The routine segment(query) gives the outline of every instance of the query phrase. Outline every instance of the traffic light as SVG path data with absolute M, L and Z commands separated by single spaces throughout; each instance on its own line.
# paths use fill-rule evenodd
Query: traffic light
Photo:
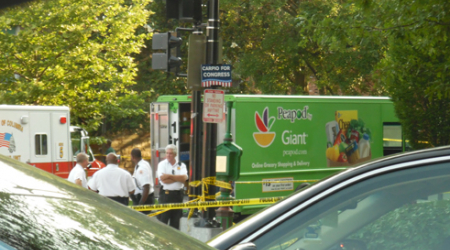
M 154 50 L 163 50 L 165 53 L 153 53 L 152 58 L 152 68 L 155 69 L 164 70 L 167 72 L 173 72 L 176 74 L 179 70 L 180 65 L 183 63 L 180 57 L 180 47 L 182 44 L 182 38 L 174 36 L 170 31 L 165 33 L 159 33 L 153 35 L 152 48 Z
M 201 23 L 202 19 L 202 0 L 166 0 L 166 19 L 177 19 L 183 21 L 196 21 Z

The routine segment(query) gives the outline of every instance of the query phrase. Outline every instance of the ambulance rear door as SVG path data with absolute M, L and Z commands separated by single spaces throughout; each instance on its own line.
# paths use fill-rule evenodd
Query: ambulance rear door
M 170 133 L 169 108 L 169 103 L 151 103 L 150 108 L 150 118 L 151 126 L 150 130 L 151 136 L 151 166 L 153 171 L 153 175 L 157 182 L 157 178 L 156 174 L 158 163 L 165 158 L 165 147 L 169 144 L 171 137 Z M 157 189 L 154 194 L 158 195 Z
M 72 168 L 70 153 L 69 148 L 71 146 L 70 139 L 69 124 L 70 118 L 68 112 L 57 111 L 51 113 L 51 142 L 52 148 L 51 154 L 53 166 L 54 174 L 59 176 L 63 178 L 67 178 Z

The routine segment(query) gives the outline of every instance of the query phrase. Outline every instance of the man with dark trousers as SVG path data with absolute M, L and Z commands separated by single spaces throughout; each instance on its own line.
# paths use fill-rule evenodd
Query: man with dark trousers
M 141 150 L 135 147 L 131 152 L 131 160 L 135 166 L 135 169 L 133 175 L 134 180 L 136 185 L 136 189 L 134 194 L 135 198 L 133 201 L 135 206 L 136 205 L 154 204 L 154 183 L 152 170 L 150 165 L 147 161 L 143 160 L 141 154 Z
M 158 165 L 157 175 L 162 186 L 160 190 L 160 194 L 159 201 L 160 204 L 169 203 L 183 203 L 184 190 L 183 192 L 184 182 L 188 179 L 186 166 L 184 163 L 176 161 L 177 149 L 175 145 L 171 144 L 165 148 L 166 158 L 165 160 L 160 162 Z M 173 209 L 158 215 L 158 219 L 165 224 L 169 223 L 169 225 L 179 230 L 179 225 L 182 214 L 182 209 Z
M 106 157 L 107 166 L 101 169 L 94 173 L 93 177 L 88 181 L 88 187 L 92 190 L 99 193 L 101 195 L 107 197 L 124 205 L 128 206 L 129 196 L 134 194 L 135 186 L 134 182 L 131 175 L 128 171 L 123 169 L 118 166 L 119 161 L 118 156 L 113 153 L 109 153 Z

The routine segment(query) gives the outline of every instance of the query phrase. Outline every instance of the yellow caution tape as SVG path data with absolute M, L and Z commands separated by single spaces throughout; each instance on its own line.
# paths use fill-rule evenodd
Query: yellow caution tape
M 224 188 L 231 189 L 233 189 L 232 188 L 231 184 L 222 181 L 216 180 L 216 177 L 208 177 L 204 178 L 200 181 L 194 181 L 189 183 L 189 185 L 193 187 L 197 187 L 202 184 L 213 185 Z
M 216 199 L 216 195 L 207 195 L 209 192 L 209 185 L 212 185 L 228 189 L 232 189 L 232 185 L 226 182 L 216 180 L 216 177 L 207 177 L 205 178 L 204 178 L 200 181 L 194 181 L 189 183 L 189 186 L 194 187 L 202 186 L 202 194 L 200 195 L 189 195 L 189 197 L 194 198 L 198 198 L 199 201 L 204 202 L 207 200 L 214 200 Z M 205 208 L 204 208 L 200 208 L 198 209 L 205 210 Z M 188 216 L 189 220 L 190 216 Z
M 153 213 L 147 215 L 147 216 L 152 217 L 156 216 L 165 212 L 170 211 L 168 210 L 163 210 Z
M 209 185 L 212 185 L 228 189 L 232 189 L 231 184 L 226 182 L 216 180 L 216 177 L 206 177 L 199 181 L 194 181 L 189 183 L 189 186 L 194 187 L 202 186 L 202 195 L 189 195 L 190 198 L 196 198 L 186 203 L 177 203 L 153 205 L 139 206 L 133 206 L 130 208 L 140 211 L 163 210 L 158 212 L 147 215 L 150 216 L 155 216 L 171 209 L 196 208 L 200 210 L 205 210 L 209 207 L 234 206 L 266 204 L 271 204 L 283 198 L 284 197 L 278 197 L 255 199 L 220 201 L 205 201 L 208 200 L 215 200 L 220 194 L 220 192 L 215 195 L 208 195 Z M 315 179 L 316 180 L 299 180 L 277 181 L 236 181 L 235 184 L 255 184 L 278 183 L 295 183 L 316 182 L 319 180 Z M 194 209 L 192 209 L 188 215 L 188 219 L 192 216 Z
M 265 198 L 243 199 L 239 200 L 217 201 L 198 202 L 176 203 L 172 203 L 153 205 L 145 205 L 131 206 L 129 207 L 137 211 L 143 211 L 162 210 L 181 209 L 204 208 L 214 207 L 231 206 L 255 205 L 262 204 L 271 204 L 277 202 L 285 197 L 271 197 L 269 198 Z

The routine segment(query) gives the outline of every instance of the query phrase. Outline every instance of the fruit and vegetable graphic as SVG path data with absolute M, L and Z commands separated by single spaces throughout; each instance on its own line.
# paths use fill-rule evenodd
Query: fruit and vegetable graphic
M 270 146 L 274 140 L 275 138 L 276 133 L 274 132 L 270 132 L 270 130 L 275 121 L 275 117 L 270 117 L 268 107 L 266 107 L 263 112 L 262 118 L 257 111 L 256 113 L 255 111 L 255 123 L 257 128 L 259 132 L 254 132 L 253 135 L 255 141 L 259 146 L 264 148 Z
M 344 111 L 335 111 L 335 120 L 327 123 L 326 125 L 327 143 L 326 156 L 328 164 L 328 167 L 343 166 L 347 166 L 362 162 L 370 159 L 371 157 L 370 143 L 371 137 L 371 133 L 370 129 L 366 127 L 364 121 L 358 118 L 357 110 L 348 110 Z

